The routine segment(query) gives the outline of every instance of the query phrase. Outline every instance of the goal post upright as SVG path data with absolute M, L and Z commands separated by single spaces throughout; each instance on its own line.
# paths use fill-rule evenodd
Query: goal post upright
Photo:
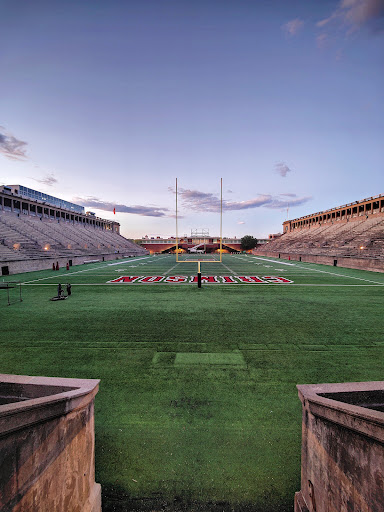
M 176 195 L 176 260 L 177 264 L 179 262 L 178 255 L 178 202 L 177 204 L 178 197 L 177 178 L 176 179 L 175 191 Z
M 222 262 L 222 177 L 221 179 L 221 191 L 220 208 L 220 262 Z
M 201 262 L 208 263 L 213 263 L 218 262 L 222 263 L 222 223 L 223 201 L 223 191 L 222 193 L 223 180 L 224 179 L 220 178 L 220 223 L 219 246 L 219 260 L 215 260 L 211 261 L 207 260 L 179 260 L 179 247 L 178 224 L 178 179 L 176 176 L 175 183 L 175 209 L 176 231 L 176 263 L 198 263 L 198 273 L 201 274 L 200 265 Z

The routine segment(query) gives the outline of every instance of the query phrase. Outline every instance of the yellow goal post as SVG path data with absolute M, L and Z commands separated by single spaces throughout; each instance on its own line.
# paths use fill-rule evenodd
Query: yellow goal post
M 176 263 L 198 263 L 198 273 L 200 273 L 200 262 L 209 263 L 222 263 L 222 199 L 223 193 L 222 195 L 223 181 L 221 177 L 220 182 L 220 234 L 219 241 L 220 239 L 219 260 L 194 259 L 187 259 L 185 260 L 179 259 L 179 246 L 178 223 L 178 179 L 176 178 L 175 192 L 176 200 L 176 216 L 175 214 L 176 222 Z

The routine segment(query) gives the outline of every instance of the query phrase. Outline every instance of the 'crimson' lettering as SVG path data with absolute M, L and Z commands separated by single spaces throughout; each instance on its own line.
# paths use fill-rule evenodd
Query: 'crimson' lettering
M 257 276 L 237 276 L 240 281 L 246 283 L 265 283 L 265 281 L 264 281 Z
M 235 279 L 231 276 L 220 276 L 223 281 L 223 283 L 236 283 Z
M 290 280 L 283 277 L 271 276 L 265 276 L 262 278 L 269 281 L 267 282 L 274 283 L 291 283 L 294 282 Z
M 109 283 L 130 283 L 135 281 L 141 277 L 143 276 L 122 276 L 118 278 L 110 281 L 107 282 Z
M 218 281 L 216 276 L 201 276 L 201 282 L 208 283 L 217 283 L 220 281 Z M 198 281 L 198 277 L 196 276 L 192 276 L 189 282 L 192 283 L 197 283 Z
M 179 283 L 180 282 L 186 282 L 188 278 L 187 276 L 168 276 L 165 280 L 165 282 Z

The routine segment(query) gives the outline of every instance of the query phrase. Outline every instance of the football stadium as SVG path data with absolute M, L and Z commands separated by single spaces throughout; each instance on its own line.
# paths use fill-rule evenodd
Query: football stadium
M 141 240 L 139 244 L 120 235 L 118 222 L 102 219 L 76 205 L 19 185 L 6 185 L 0 190 L 0 257 L 2 274 L 0 288 L 2 374 L 53 377 L 60 382 L 59 394 L 76 389 L 68 384 L 73 378 L 101 384 L 94 401 L 94 447 L 85 450 L 93 482 L 101 483 L 102 511 L 210 511 L 293 512 L 295 492 L 302 492 L 295 502 L 295 511 L 315 511 L 325 485 L 313 469 L 308 499 L 302 480 L 302 408 L 296 385 L 319 383 L 355 383 L 382 380 L 384 348 L 383 288 L 384 284 L 384 197 L 380 195 L 283 223 L 283 235 L 259 243 L 252 251 L 244 252 L 236 239 L 211 238 L 203 233 L 184 239 Z M 8 462 L 2 465 L 2 510 L 100 510 L 88 500 L 82 509 L 76 501 L 87 472 L 80 469 L 81 425 L 70 442 L 75 455 L 65 474 L 66 487 L 73 490 L 64 503 L 46 506 L 47 496 L 62 496 L 61 484 L 56 487 L 43 478 L 49 467 L 64 466 L 62 452 L 52 457 L 61 440 L 49 441 L 54 431 L 35 438 L 33 432 L 43 425 L 42 415 L 48 405 L 37 397 L 38 415 L 28 423 L 27 431 L 1 448 Z M 353 463 L 340 470 L 351 440 L 345 439 L 335 479 L 341 502 L 351 489 L 357 507 L 338 510 L 382 510 L 382 447 L 361 463 L 366 476 L 351 477 Z M 5 425 L 15 412 L 32 415 L 31 397 L 13 389 L 18 398 L 8 399 L 6 382 L 0 384 L 3 432 L 19 433 L 20 424 Z M 368 419 L 382 433 L 360 433 L 356 446 L 365 439 L 382 442 L 383 414 L 382 391 L 375 390 L 375 420 Z M 44 388 L 31 379 L 23 387 Z M 364 485 L 369 487 L 369 498 L 364 498 Z M 32 436 L 32 449 L 23 444 Z

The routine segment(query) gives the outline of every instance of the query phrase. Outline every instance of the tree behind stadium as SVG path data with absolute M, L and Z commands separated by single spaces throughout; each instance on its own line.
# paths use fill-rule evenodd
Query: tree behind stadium
M 257 239 L 252 236 L 248 235 L 246 235 L 241 238 L 241 246 L 243 250 L 250 250 L 256 247 L 258 241 L 257 240 Z

